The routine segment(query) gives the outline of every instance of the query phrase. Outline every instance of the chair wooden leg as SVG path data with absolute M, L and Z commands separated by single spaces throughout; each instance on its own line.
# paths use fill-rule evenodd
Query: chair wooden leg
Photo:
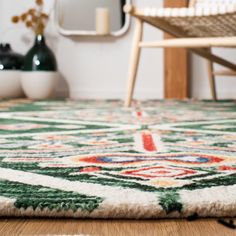
M 213 62 L 209 60 L 207 61 L 208 71 L 208 76 L 211 92 L 212 98 L 215 102 L 217 99 L 217 95 L 216 88 L 215 77 L 214 73 Z M 211 52 L 211 49 L 208 50 Z
M 135 85 L 137 75 L 138 65 L 139 64 L 141 48 L 140 49 L 139 44 L 142 40 L 143 30 L 143 24 L 142 20 L 137 18 L 136 21 L 136 26 L 132 48 L 131 56 L 130 61 L 129 73 L 128 82 L 127 92 L 125 101 L 125 105 L 126 107 L 130 107 L 132 101 Z

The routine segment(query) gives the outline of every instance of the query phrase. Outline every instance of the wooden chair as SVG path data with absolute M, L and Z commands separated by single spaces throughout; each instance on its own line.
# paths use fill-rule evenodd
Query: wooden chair
M 158 9 L 150 8 L 140 9 L 130 5 L 126 5 L 124 8 L 125 12 L 136 18 L 136 26 L 130 63 L 127 96 L 125 100 L 125 106 L 129 107 L 131 104 L 136 80 L 141 48 L 153 48 L 182 47 L 187 48 L 193 52 L 208 60 L 208 71 L 212 98 L 217 101 L 217 96 L 215 84 L 215 76 L 232 76 L 236 75 L 236 65 L 226 60 L 219 56 L 213 54 L 211 50 L 212 47 L 236 47 L 236 0 L 191 0 L 188 8 L 164 8 Z M 160 40 L 153 42 L 143 42 L 142 40 L 144 23 L 147 23 L 177 37 L 173 39 Z M 219 71 L 217 72 L 213 70 L 213 63 L 216 63 L 227 68 L 229 70 Z

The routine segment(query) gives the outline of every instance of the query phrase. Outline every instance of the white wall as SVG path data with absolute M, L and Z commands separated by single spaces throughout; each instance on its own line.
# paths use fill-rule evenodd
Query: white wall
M 66 84 L 68 84 L 70 89 L 70 94 L 72 98 L 123 98 L 125 93 L 129 57 L 132 38 L 134 28 L 132 24 L 128 33 L 124 37 L 102 40 L 104 39 L 93 37 L 78 37 L 68 38 L 58 35 L 54 26 L 51 23 L 47 31 L 48 44 L 52 47 L 57 57 L 59 67 L 62 77 L 57 89 L 57 94 L 65 95 L 67 88 Z M 163 53 L 161 49 L 143 49 L 135 94 L 135 98 L 163 98 Z M 195 98 L 208 98 L 210 94 L 206 76 L 206 70 L 204 60 L 194 56 L 191 61 L 192 69 L 192 93 Z M 11 15 L 18 13 L 30 6 L 32 6 L 33 0 L 18 1 L 16 0 L 0 0 L 0 29 L 12 27 L 10 20 Z M 28 50 L 32 42 L 33 35 L 23 28 L 19 26 L 13 26 L 13 30 L 4 35 L 4 41 L 10 42 L 15 50 L 24 53 Z M 236 78 L 228 78 L 224 79 L 218 78 L 217 82 L 219 93 L 221 98 L 236 98 Z M 153 40 L 162 38 L 161 32 L 149 26 L 145 27 L 145 39 Z M 151 6 L 162 7 L 162 1 L 150 0 L 134 0 L 135 4 L 141 7 Z M 223 51 L 228 59 L 236 59 L 235 51 Z M 46 0 L 48 10 L 53 0 Z

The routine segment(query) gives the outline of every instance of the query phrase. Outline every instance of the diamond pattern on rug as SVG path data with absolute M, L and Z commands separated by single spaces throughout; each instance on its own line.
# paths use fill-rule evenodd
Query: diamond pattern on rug
M 236 216 L 236 103 L 232 101 L 213 102 L 205 101 L 160 101 L 136 102 L 133 108 L 124 108 L 121 101 L 45 101 L 11 100 L 9 101 L 0 101 L 0 216 L 63 217 L 88 218 L 174 218 L 187 217 L 196 213 L 202 217 Z

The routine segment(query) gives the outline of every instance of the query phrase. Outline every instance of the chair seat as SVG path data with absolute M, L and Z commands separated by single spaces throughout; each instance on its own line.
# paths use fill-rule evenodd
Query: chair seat
M 168 32 L 168 28 L 172 28 L 177 32 L 177 36 L 184 37 L 227 37 L 236 36 L 236 4 L 209 4 L 207 5 L 201 5 L 197 7 L 193 8 L 148 8 L 141 9 L 137 8 L 132 10 L 132 12 L 128 11 L 131 15 L 136 16 L 140 18 L 144 21 L 157 27 L 163 30 Z

